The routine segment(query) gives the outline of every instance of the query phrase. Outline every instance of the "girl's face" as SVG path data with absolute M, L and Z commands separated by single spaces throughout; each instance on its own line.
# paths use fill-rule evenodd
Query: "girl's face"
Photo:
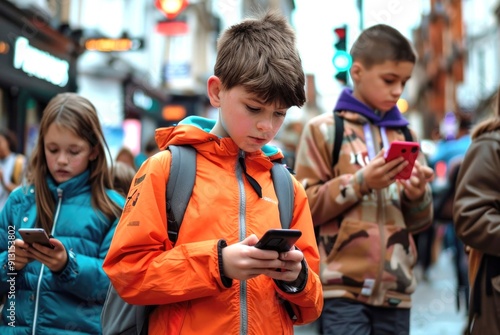
M 51 123 L 45 136 L 44 148 L 48 169 L 54 179 L 58 184 L 66 181 L 84 172 L 88 167 L 90 161 L 96 158 L 97 154 L 97 150 L 90 147 L 90 144 L 84 139 L 78 136 L 67 128 Z

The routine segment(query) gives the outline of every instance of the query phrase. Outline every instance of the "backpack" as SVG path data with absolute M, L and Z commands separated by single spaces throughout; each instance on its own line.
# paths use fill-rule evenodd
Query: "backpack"
M 336 165 L 338 162 L 340 151 L 342 145 L 344 132 L 344 119 L 341 117 L 335 111 L 333 112 L 335 124 L 334 144 L 332 152 L 332 167 Z M 414 142 L 413 138 L 409 129 L 406 125 L 400 128 L 404 135 L 405 141 Z
M 190 199 L 196 176 L 196 150 L 190 146 L 177 146 L 171 145 L 167 149 L 171 151 L 172 158 L 170 174 L 167 186 L 166 200 L 168 217 L 167 228 L 169 239 L 174 245 L 177 240 L 178 232 L 183 219 L 185 210 Z M 125 302 L 110 283 L 101 315 L 101 322 L 103 335 L 143 335 L 148 333 L 148 327 L 149 315 L 157 305 L 132 305 Z M 277 197 L 281 223 L 283 228 L 288 229 L 292 220 L 294 200 L 294 189 L 291 175 L 285 166 L 278 162 L 274 162 L 271 173 Z M 285 306 L 289 314 L 293 312 L 290 305 L 285 300 Z

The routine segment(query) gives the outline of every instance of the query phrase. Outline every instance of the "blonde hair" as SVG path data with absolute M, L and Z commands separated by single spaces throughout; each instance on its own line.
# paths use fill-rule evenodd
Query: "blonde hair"
M 37 143 L 32 153 L 27 169 L 27 182 L 36 186 L 35 198 L 39 223 L 49 234 L 52 230 L 55 205 L 55 200 L 50 192 L 46 178 L 49 173 L 44 148 L 46 134 L 51 124 L 56 124 L 69 130 L 79 137 L 87 141 L 91 148 L 95 148 L 98 153 L 97 157 L 89 163 L 90 176 L 89 181 L 91 188 L 91 202 L 93 208 L 99 210 L 109 219 L 120 216 L 121 208 L 109 198 L 105 190 L 113 188 L 110 170 L 108 166 L 106 152 L 109 156 L 109 149 L 103 134 L 96 110 L 90 101 L 74 93 L 61 93 L 52 98 L 44 110 L 41 118 L 39 134 Z

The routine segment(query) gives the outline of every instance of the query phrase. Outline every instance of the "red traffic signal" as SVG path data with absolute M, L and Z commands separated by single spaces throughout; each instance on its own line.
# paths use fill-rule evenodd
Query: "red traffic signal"
M 334 29 L 333 30 L 336 36 L 337 40 L 337 41 L 334 45 L 334 46 L 337 50 L 341 50 L 345 51 L 346 49 L 346 40 L 347 32 L 347 28 L 344 24 L 344 26 L 338 27 Z
M 168 19 L 174 19 L 186 8 L 188 4 L 188 0 L 155 0 L 155 5 L 167 18 Z
M 346 28 L 344 27 L 334 28 L 334 33 L 336 34 L 339 39 L 344 39 L 346 36 Z

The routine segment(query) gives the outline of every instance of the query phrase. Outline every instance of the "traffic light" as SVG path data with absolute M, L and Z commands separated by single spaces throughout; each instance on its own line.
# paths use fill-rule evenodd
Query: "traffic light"
M 338 72 L 334 77 L 344 85 L 348 84 L 347 83 L 347 75 L 350 68 L 352 64 L 352 60 L 350 55 L 347 51 L 346 44 L 347 30 L 347 26 L 343 24 L 343 26 L 333 29 L 336 40 L 334 46 L 335 50 L 332 62 L 334 66 Z
M 187 6 L 188 4 L 188 0 L 155 0 L 155 6 L 168 18 L 166 19 L 172 20 L 176 18 Z

